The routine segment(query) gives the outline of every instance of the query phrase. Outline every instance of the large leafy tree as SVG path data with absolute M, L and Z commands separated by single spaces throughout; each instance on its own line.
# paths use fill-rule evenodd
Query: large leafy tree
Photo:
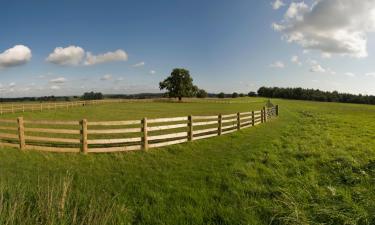
M 172 72 L 170 76 L 163 81 L 159 83 L 160 89 L 161 90 L 165 90 L 166 88 L 168 97 L 173 97 L 178 98 L 180 102 L 181 101 L 183 97 L 191 97 L 195 96 L 198 90 L 197 86 L 193 85 L 193 80 L 188 70 L 180 68 L 175 68 Z

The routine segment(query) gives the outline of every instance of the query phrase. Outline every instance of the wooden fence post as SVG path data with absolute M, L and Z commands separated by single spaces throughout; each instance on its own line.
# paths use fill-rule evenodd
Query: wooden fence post
M 12 105 L 12 113 L 14 113 L 14 105 L 12 103 L 11 107 Z
M 264 118 L 264 122 L 267 122 L 267 109 L 268 108 L 264 107 L 263 108 L 264 117 L 262 118 Z
M 252 111 L 252 126 L 255 126 L 255 113 L 256 112 Z
M 219 114 L 218 117 L 218 134 L 219 136 L 222 135 L 222 114 Z
M 240 130 L 241 128 L 241 117 L 239 116 L 241 116 L 239 111 L 237 114 L 237 130 Z
M 193 141 L 193 117 L 194 116 L 190 115 L 188 117 L 188 139 L 189 141 Z
M 84 119 L 80 121 L 81 127 L 81 151 L 83 154 L 87 154 L 88 152 L 88 143 L 87 139 L 88 141 L 87 123 L 87 119 Z
M 147 118 L 144 118 L 141 123 L 142 123 L 142 130 L 143 134 L 142 141 L 142 146 L 143 150 L 147 151 L 149 147 L 148 144 L 148 131 Z
M 279 105 L 276 105 L 275 108 L 276 113 L 275 111 L 277 117 L 279 114 Z
M 18 130 L 19 142 L 19 146 L 20 150 L 25 150 L 26 145 L 25 143 L 24 126 L 24 122 L 23 117 L 19 117 L 17 118 L 18 126 Z

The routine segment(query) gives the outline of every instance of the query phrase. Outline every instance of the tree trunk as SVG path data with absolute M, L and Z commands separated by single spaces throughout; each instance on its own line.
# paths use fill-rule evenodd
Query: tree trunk
M 180 103 L 182 101 L 182 97 L 180 96 L 178 98 Z

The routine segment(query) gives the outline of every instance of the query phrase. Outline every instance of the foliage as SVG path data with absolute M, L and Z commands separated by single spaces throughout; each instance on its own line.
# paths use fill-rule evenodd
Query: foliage
M 198 90 L 197 86 L 193 85 L 193 80 L 188 70 L 180 68 L 175 68 L 172 72 L 170 76 L 163 81 L 159 83 L 160 90 L 164 90 L 165 89 L 167 90 L 167 94 L 169 97 L 173 97 L 177 98 L 181 101 L 183 96 L 184 97 L 191 97 L 195 96 Z
M 87 100 L 98 100 L 103 99 L 103 94 L 99 92 L 86 92 L 82 97 L 82 99 Z
M 218 98 L 225 98 L 225 94 L 222 92 L 221 91 L 218 95 Z
M 262 97 L 275 98 L 295 99 L 300 100 L 308 100 L 328 102 L 337 102 L 350 103 L 371 104 L 375 104 L 375 96 L 361 95 L 356 95 L 344 93 L 339 93 L 336 91 L 330 92 L 311 89 L 295 88 L 290 88 L 268 87 L 261 87 L 258 91 L 258 95 Z
M 231 94 L 233 95 L 230 97 L 235 98 L 239 97 L 239 95 L 237 94 L 239 93 L 235 92 Z
M 239 97 L 244 97 L 245 96 L 242 92 L 241 94 L 240 92 Z
M 197 97 L 200 98 L 206 98 L 208 96 L 207 92 L 203 89 L 199 89 L 197 93 Z
M 248 97 L 256 97 L 257 96 L 256 92 L 251 91 L 248 93 Z

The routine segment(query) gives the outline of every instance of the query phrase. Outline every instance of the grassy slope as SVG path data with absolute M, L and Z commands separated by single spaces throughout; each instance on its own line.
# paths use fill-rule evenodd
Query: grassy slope
M 322 223 L 333 224 L 375 224 L 375 106 L 276 100 L 280 105 L 281 114 L 278 119 L 261 126 L 244 130 L 231 135 L 153 150 L 147 153 L 141 152 L 125 154 L 90 155 L 86 156 L 78 155 L 49 154 L 33 152 L 23 153 L 10 149 L 0 150 L 0 204 L 0 224 L 10 220 L 14 223 L 71 224 L 82 222 L 89 224 L 120 223 L 149 224 L 314 224 Z M 184 115 L 188 112 L 197 113 L 220 111 L 242 111 L 242 104 L 221 105 L 209 107 L 206 103 L 200 106 L 180 104 L 164 108 L 145 106 L 145 110 L 129 117 L 143 117 L 149 109 L 156 117 L 161 115 L 163 110 L 169 115 Z M 52 113 L 36 113 L 34 117 L 60 118 Z M 93 120 L 97 115 L 89 115 Z M 108 118 L 117 113 L 104 116 Z

